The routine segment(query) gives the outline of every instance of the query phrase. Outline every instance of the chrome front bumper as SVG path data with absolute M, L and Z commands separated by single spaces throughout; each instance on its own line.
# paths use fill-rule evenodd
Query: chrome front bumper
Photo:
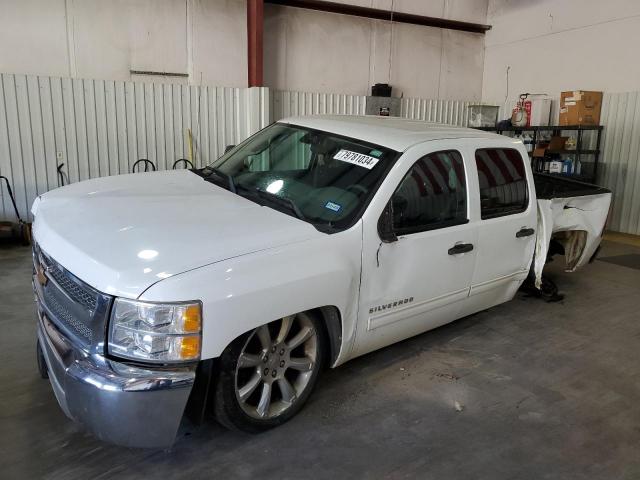
M 38 338 L 47 367 L 50 381 L 59 404 L 67 416 L 83 425 L 100 439 L 123 446 L 133 447 L 164 448 L 172 445 L 195 379 L 195 367 L 166 370 L 134 367 L 107 359 L 101 355 L 91 354 L 76 346 L 49 320 L 38 296 L 38 289 L 34 287 L 38 309 Z

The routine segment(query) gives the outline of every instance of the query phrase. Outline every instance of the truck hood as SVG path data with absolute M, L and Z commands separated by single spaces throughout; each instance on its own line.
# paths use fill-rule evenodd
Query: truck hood
M 32 210 L 35 214 L 34 237 L 44 251 L 73 274 L 101 292 L 135 299 L 156 282 L 183 272 L 230 258 L 306 240 L 321 235 L 312 225 L 268 207 L 264 207 L 206 181 L 190 171 L 180 170 L 105 177 L 74 184 L 48 192 L 37 199 Z

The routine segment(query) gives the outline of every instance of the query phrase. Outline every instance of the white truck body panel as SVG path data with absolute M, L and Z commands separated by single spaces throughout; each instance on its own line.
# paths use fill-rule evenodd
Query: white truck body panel
M 589 240 L 576 268 L 585 264 L 599 243 L 611 196 L 596 196 L 537 202 L 532 172 L 525 160 L 530 202 L 526 212 L 487 220 L 481 220 L 474 150 L 482 147 L 517 149 L 524 159 L 528 158 L 522 142 L 474 130 L 437 126 L 397 119 L 332 117 L 302 117 L 283 121 L 373 142 L 402 152 L 358 222 L 346 230 L 332 234 L 322 233 L 306 222 L 248 200 L 202 180 L 188 170 L 108 177 L 74 184 L 45 194 L 34 203 L 34 236 L 41 248 L 79 278 L 106 294 L 152 301 L 201 300 L 203 305 L 202 359 L 217 357 L 239 335 L 284 316 L 319 307 L 335 306 L 340 314 L 342 334 L 335 364 L 511 299 L 529 271 L 535 248 L 536 273 L 542 270 L 551 234 L 561 230 L 587 230 Z M 377 230 L 378 219 L 406 171 L 424 154 L 451 149 L 463 153 L 466 174 L 469 223 L 400 237 L 396 243 L 382 243 Z M 446 251 L 460 241 L 474 244 L 474 251 L 455 256 Z M 375 307 L 412 297 L 405 306 L 380 313 Z M 515 232 L 522 228 L 536 228 L 539 235 L 516 239 Z
M 482 138 L 433 140 L 409 148 L 396 164 L 364 215 L 363 258 L 358 339 L 353 356 L 359 355 L 444 324 L 510 298 L 527 275 L 534 247 L 534 237 L 516 239 L 514 234 L 523 225 L 535 226 L 535 202 L 522 214 L 481 221 L 479 202 L 470 201 L 468 205 L 468 223 L 399 237 L 397 242 L 380 245 L 377 229 L 377 220 L 404 175 L 417 159 L 429 153 L 451 149 L 459 150 L 464 155 L 468 198 L 479 198 L 477 174 L 473 161 L 475 149 L 485 146 L 515 148 L 525 155 L 522 144 L 501 136 L 494 136 L 489 140 Z M 510 229 L 507 241 L 500 247 L 509 248 L 511 242 L 516 243 L 517 255 L 486 264 L 484 259 L 493 258 L 495 246 L 501 242 L 504 228 Z M 400 308 L 369 313 L 371 308 L 407 298 L 414 297 L 412 302 Z M 447 250 L 457 243 L 472 243 L 475 247 L 473 251 L 459 255 L 448 255 Z M 531 172 L 527 171 L 528 188 L 533 189 Z M 479 226 L 488 222 L 493 227 L 485 229 Z M 482 274 L 474 274 L 480 262 Z M 506 274 L 510 277 L 507 282 L 502 279 Z M 535 198 L 535 191 L 530 191 L 531 198 Z M 524 249 L 523 242 L 530 242 Z M 512 284 L 514 288 L 504 288 Z
M 54 190 L 44 195 L 45 201 L 39 202 L 37 219 L 34 224 L 34 236 L 49 254 L 77 276 L 104 293 L 135 299 L 152 284 L 176 274 L 241 255 L 323 236 L 313 226 L 271 209 L 265 208 L 215 185 L 207 183 L 187 170 L 106 177 L 85 181 Z

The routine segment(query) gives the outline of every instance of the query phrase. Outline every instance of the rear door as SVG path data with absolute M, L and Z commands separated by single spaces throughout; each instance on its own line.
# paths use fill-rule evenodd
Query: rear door
M 477 172 L 479 199 L 473 203 L 479 210 L 477 258 L 470 293 L 470 302 L 477 310 L 510 300 L 528 273 L 535 249 L 537 218 L 537 211 L 534 186 L 531 170 L 528 166 L 528 156 L 522 145 L 514 144 L 504 147 L 499 147 L 480 141 L 485 145 L 472 151 Z

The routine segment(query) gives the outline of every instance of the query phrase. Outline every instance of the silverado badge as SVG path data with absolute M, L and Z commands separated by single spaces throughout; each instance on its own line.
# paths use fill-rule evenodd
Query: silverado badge
M 402 305 L 413 302 L 414 298 L 412 297 L 394 301 L 386 304 L 375 306 L 369 309 L 369 314 L 390 309 L 395 308 Z

